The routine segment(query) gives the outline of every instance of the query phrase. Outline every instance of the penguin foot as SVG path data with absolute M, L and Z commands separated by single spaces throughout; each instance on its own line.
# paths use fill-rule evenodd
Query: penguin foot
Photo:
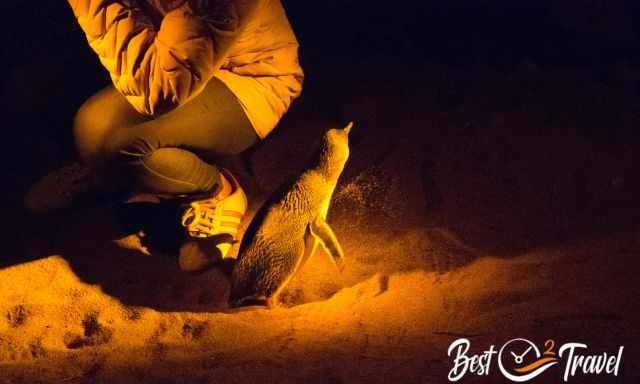
M 233 303 L 233 307 L 242 307 L 255 306 L 266 307 L 271 308 L 270 300 L 264 295 L 252 295 L 250 296 L 246 296 L 238 300 Z
M 269 308 L 261 305 L 249 305 L 245 306 L 239 307 L 234 307 L 224 310 L 223 313 L 231 314 L 236 313 L 252 311 L 257 310 L 269 310 Z

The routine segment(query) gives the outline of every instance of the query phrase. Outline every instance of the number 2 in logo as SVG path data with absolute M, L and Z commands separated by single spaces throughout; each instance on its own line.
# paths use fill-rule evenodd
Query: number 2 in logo
M 555 356 L 556 354 L 553 350 L 555 346 L 555 343 L 553 339 L 548 339 L 544 344 L 545 352 L 544 350 L 543 355 L 551 356 Z

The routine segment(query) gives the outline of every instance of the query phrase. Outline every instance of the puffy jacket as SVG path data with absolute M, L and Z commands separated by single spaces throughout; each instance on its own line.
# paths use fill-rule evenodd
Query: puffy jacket
M 178 107 L 198 94 L 213 76 L 224 82 L 238 99 L 260 138 L 268 134 L 301 91 L 303 74 L 298 62 L 298 43 L 279 0 L 68 0 L 91 47 L 98 55 L 101 62 L 108 71 L 115 86 L 139 112 L 148 115 L 157 115 Z

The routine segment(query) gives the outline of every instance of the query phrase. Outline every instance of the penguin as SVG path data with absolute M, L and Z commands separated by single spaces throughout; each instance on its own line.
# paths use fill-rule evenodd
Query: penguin
M 349 157 L 349 133 L 353 125 L 352 122 L 342 129 L 330 129 L 323 136 L 319 150 L 300 176 L 287 188 L 276 194 L 262 206 L 249 226 L 241 242 L 238 256 L 231 275 L 231 289 L 229 301 L 232 307 L 252 306 L 256 305 L 271 307 L 277 306 L 279 294 L 297 272 L 315 252 L 319 244 L 324 248 L 340 271 L 344 264 L 344 253 L 333 231 L 326 220 L 331 199 L 339 178 Z

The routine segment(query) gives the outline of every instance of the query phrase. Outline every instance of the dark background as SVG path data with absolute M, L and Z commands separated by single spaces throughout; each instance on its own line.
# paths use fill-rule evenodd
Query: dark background
M 376 142 L 397 144 L 404 139 L 419 143 L 417 164 L 423 189 L 428 192 L 427 211 L 436 221 L 456 226 L 466 240 L 495 251 L 517 247 L 497 240 L 495 235 L 510 230 L 519 248 L 634 225 L 636 212 L 638 135 L 636 124 L 640 60 L 638 38 L 638 1 L 474 1 L 383 2 L 379 1 L 287 1 L 283 2 L 301 44 L 301 61 L 306 73 L 304 94 L 291 109 L 292 120 L 338 122 L 357 119 L 360 129 L 355 140 L 374 147 Z M 109 79 L 88 46 L 65 0 L 33 2 L 3 1 L 0 6 L 4 21 L 0 27 L 2 64 L 1 88 L 3 159 L 8 217 L 24 217 L 20 207 L 23 193 L 31 182 L 55 167 L 75 158 L 70 127 L 74 112 L 88 96 L 108 83 Z M 481 177 L 488 190 L 464 184 L 475 177 Z M 466 225 L 479 216 L 477 228 Z M 455 207 L 446 204 L 456 197 Z
M 602 66 L 622 61 L 637 66 L 639 58 L 637 41 L 640 4 L 634 1 L 577 1 L 525 0 L 516 2 L 495 0 L 429 1 L 419 2 L 361 1 L 283 2 L 301 43 L 301 60 L 307 72 L 308 83 L 333 73 L 320 72 L 324 65 L 337 63 L 345 66 L 344 71 L 375 69 L 393 71 L 393 66 L 384 67 L 380 64 L 402 63 L 420 66 L 434 62 L 457 68 L 485 64 L 507 73 L 526 59 L 546 68 Z M 79 94 L 78 99 L 68 100 L 77 93 L 66 92 L 64 98 L 55 98 L 56 92 L 64 92 L 55 85 L 64 84 L 65 89 L 75 88 L 89 92 L 107 83 L 108 79 L 87 45 L 66 1 L 34 2 L 4 1 L 0 5 L 5 21 L 0 27 L 4 96 L 25 97 L 44 81 L 50 83 L 42 97 L 48 96 L 46 108 L 61 116 L 76 106 L 87 94 Z
M 577 1 L 525 0 L 516 2 L 506 1 L 429 1 L 419 2 L 361 1 L 283 2 L 301 43 L 301 61 L 307 73 L 306 93 L 311 93 L 332 78 L 365 72 L 372 73 L 371 82 L 376 82 L 375 73 L 401 72 L 406 67 L 425 68 L 435 63 L 451 68 L 489 67 L 507 74 L 515 70 L 523 63 L 531 63 L 542 69 L 585 68 L 596 70 L 596 76 L 606 76 L 607 67 L 623 63 L 634 68 L 640 64 L 638 48 L 638 21 L 640 6 L 636 1 Z M 65 126 L 75 110 L 89 94 L 108 83 L 108 77 L 87 45 L 66 1 L 34 2 L 3 1 L 0 10 L 6 19 L 0 28 L 3 75 L 1 79 L 3 106 L 17 114 L 35 114 L 55 126 Z M 57 140 L 62 137 L 56 129 L 50 129 L 51 138 Z

